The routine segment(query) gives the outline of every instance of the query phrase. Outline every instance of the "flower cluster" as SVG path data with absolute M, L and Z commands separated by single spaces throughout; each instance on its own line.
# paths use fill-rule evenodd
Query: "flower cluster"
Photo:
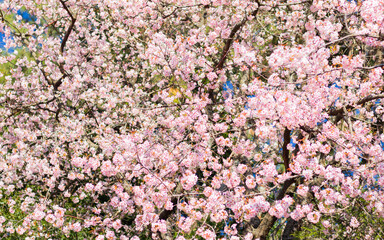
M 274 227 L 286 227 L 285 221 L 298 221 L 323 228 L 326 235 L 337 235 L 334 221 L 350 221 L 348 233 L 355 232 L 366 223 L 359 213 L 340 215 L 346 209 L 357 209 L 378 219 L 384 219 L 384 134 L 383 123 L 384 73 L 383 66 L 384 0 L 351 1 L 209 0 L 188 1 L 180 0 L 145 1 L 141 0 L 67 0 L 5 0 L 0 3 L 1 19 L 0 32 L 4 37 L 5 48 L 0 57 L 0 237 L 12 239 L 178 239 L 264 239 Z M 31 18 L 19 16 L 21 10 Z

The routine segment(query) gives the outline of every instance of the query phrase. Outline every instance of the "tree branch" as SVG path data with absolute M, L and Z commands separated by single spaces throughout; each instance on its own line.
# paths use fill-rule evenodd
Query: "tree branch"
M 336 116 L 336 122 L 337 122 L 341 119 L 342 119 L 345 113 L 345 111 L 351 110 L 355 108 L 353 105 L 347 105 L 347 106 L 339 108 L 340 109 L 334 109 L 328 112 L 329 116 Z M 384 98 L 384 94 L 378 94 L 380 95 L 368 96 L 356 102 L 356 105 L 363 105 L 368 102 L 373 100 L 380 99 Z
M 252 233 L 255 237 L 256 238 L 260 238 L 260 240 L 264 240 L 277 219 L 276 217 L 271 215 L 268 212 L 263 218 L 263 219 L 258 227 L 252 231 Z M 289 167 L 289 161 L 290 163 L 288 145 L 290 142 L 290 136 L 291 132 L 292 131 L 285 127 L 284 134 L 283 153 L 283 157 L 285 169 L 287 171 Z M 283 185 L 276 198 L 276 200 L 281 200 L 285 196 L 286 192 L 290 186 L 295 182 L 294 178 L 290 178 L 285 181 Z
M 66 32 L 61 44 L 60 49 L 61 54 L 63 54 L 66 44 L 70 35 L 73 30 L 76 19 L 68 8 L 63 0 L 59 0 L 63 7 L 70 17 L 71 19 L 71 23 Z M 61 72 L 63 75 L 58 81 L 53 84 L 54 90 L 56 92 L 62 83 L 62 80 L 68 75 L 65 71 L 63 65 L 63 63 L 60 63 L 59 68 Z
M 368 70 L 375 69 L 375 68 L 384 67 L 384 63 L 376 65 L 369 67 L 360 67 L 356 69 Z
M 216 69 L 221 70 L 223 67 L 227 57 L 228 53 L 233 42 L 234 38 L 236 34 L 246 22 L 247 22 L 248 18 L 245 18 L 242 22 L 236 25 L 235 26 L 232 30 L 230 34 L 228 39 L 226 39 L 225 44 L 225 45 L 221 54 L 220 60 L 219 61 L 215 68 Z M 256 16 L 257 13 L 259 8 L 252 12 L 251 16 Z
M 286 173 L 288 171 L 289 165 L 289 151 L 287 147 L 290 142 L 290 136 L 291 130 L 290 130 L 287 128 L 285 128 L 284 133 L 283 154 L 283 159 Z
M 74 18 L 74 17 L 66 5 L 63 0 L 60 0 L 61 3 L 63 7 L 66 11 L 70 17 L 71 19 L 71 23 L 69 27 L 66 32 L 62 42 L 61 45 L 60 50 L 62 54 L 64 51 L 65 46 L 70 35 L 74 27 L 75 21 L 76 23 L 76 18 Z
M 256 239 L 258 238 L 261 240 L 265 240 L 267 235 L 277 219 L 276 217 L 271 215 L 267 212 L 266 214 L 258 227 L 252 231 L 252 233 Z M 290 178 L 284 182 L 283 186 L 278 195 L 276 199 L 276 200 L 280 200 L 284 197 L 286 192 L 291 185 L 295 182 L 295 178 Z

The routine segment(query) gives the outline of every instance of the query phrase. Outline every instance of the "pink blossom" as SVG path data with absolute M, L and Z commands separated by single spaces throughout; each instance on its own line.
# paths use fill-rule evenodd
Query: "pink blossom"
M 352 216 L 351 221 L 350 223 L 351 227 L 356 228 L 360 225 L 359 221 L 354 217 L 353 218 Z
M 319 212 L 314 211 L 309 213 L 308 213 L 307 217 L 310 222 L 315 223 L 319 222 L 320 218 L 320 216 L 321 216 Z
M 215 233 L 208 229 L 199 234 L 203 239 L 208 240 L 212 240 L 216 238 L 216 237 Z
M 184 189 L 186 190 L 190 190 L 196 183 L 198 179 L 196 175 L 189 171 L 187 171 L 187 175 L 186 175 L 181 179 L 181 183 L 182 183 Z
M 326 237 L 343 239 L 333 222 L 334 216 L 351 208 L 358 197 L 361 213 L 384 217 L 384 198 L 378 189 L 384 185 L 383 134 L 380 127 L 384 112 L 383 101 L 384 72 L 379 52 L 383 47 L 384 0 L 344 1 L 260 1 L 244 0 L 154 1 L 84 0 L 68 1 L 1 1 L 0 10 L 15 19 L 2 22 L 0 29 L 4 36 L 4 46 L 0 61 L 7 69 L 0 73 L 0 199 L 10 214 L 0 218 L 0 232 L 16 238 L 70 238 L 73 232 L 83 232 L 91 239 L 117 239 L 162 238 L 164 234 L 180 240 L 192 238 L 208 239 L 225 238 L 233 240 L 252 239 L 252 233 L 247 234 L 242 225 L 257 218 L 263 221 L 271 214 L 273 226 L 281 218 L 291 218 L 309 224 L 323 224 Z M 359 218 L 345 215 L 351 221 L 346 233 L 350 235 L 362 225 Z M 20 9 L 34 16 L 31 22 L 16 12 Z M 216 236 L 223 229 L 226 236 Z
M 82 228 L 81 224 L 79 222 L 75 222 L 77 223 L 72 224 L 71 229 L 76 232 L 80 232 Z
M 108 230 L 107 232 L 106 230 L 106 235 L 105 236 L 108 240 L 112 240 L 116 239 L 115 233 L 112 231 Z
M 323 220 L 325 221 L 322 221 L 323 226 L 326 228 L 330 228 L 331 226 L 330 222 L 327 220 Z
M 304 197 L 306 196 L 309 189 L 307 186 L 299 185 L 297 189 L 297 193 L 300 195 Z

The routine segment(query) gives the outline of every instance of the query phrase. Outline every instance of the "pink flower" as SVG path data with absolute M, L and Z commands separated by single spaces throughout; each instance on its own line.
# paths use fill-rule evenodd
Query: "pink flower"
M 72 159 L 72 163 L 75 167 L 82 168 L 84 165 L 86 161 L 86 159 L 78 157 L 76 157 Z
M 77 222 L 73 224 L 72 225 L 71 227 L 74 232 L 80 232 L 82 228 L 80 223 L 78 222 Z
M 92 191 L 94 189 L 94 185 L 91 183 L 86 183 L 84 190 L 88 192 Z
M 205 5 L 209 5 L 210 4 L 210 0 L 200 0 L 201 4 Z
M 180 217 L 179 221 L 177 223 L 178 227 L 182 230 L 188 233 L 191 231 L 191 227 L 194 223 L 195 222 L 192 218 L 188 217 L 187 218 L 183 217 Z
M 271 215 L 276 217 L 277 218 L 282 218 L 286 213 L 286 209 L 284 209 L 284 207 L 280 204 L 276 204 L 270 208 L 269 213 Z
M 282 83 L 282 79 L 280 78 L 278 74 L 272 74 L 268 79 L 268 83 L 272 86 L 278 86 Z
M 249 233 L 245 235 L 244 240 L 252 240 L 253 238 L 253 237 L 252 233 Z
M 210 195 L 213 193 L 213 189 L 211 187 L 207 187 L 203 190 L 205 191 L 203 192 L 206 197 L 212 196 Z
M 300 185 L 299 185 L 297 189 L 297 193 L 300 195 L 304 197 L 307 195 L 309 189 L 308 186 Z
M 46 214 L 42 211 L 38 210 L 40 209 L 35 209 L 35 211 L 33 213 L 33 219 L 38 220 L 42 220 L 45 216 Z
M 295 210 L 290 213 L 290 217 L 294 220 L 297 221 L 304 217 L 305 216 L 303 212 L 300 208 L 296 208 Z
M 327 220 L 323 221 L 322 223 L 325 228 L 327 228 L 331 227 L 331 225 L 329 221 Z
M 303 173 L 303 176 L 307 179 L 305 180 L 309 180 L 312 179 L 313 173 L 313 171 L 311 170 L 305 170 L 301 173 Z
M 110 177 L 116 175 L 117 172 L 115 167 L 113 166 L 112 162 L 108 160 L 109 161 L 104 161 L 101 167 L 101 173 L 105 176 Z
M 198 179 L 198 177 L 189 170 L 188 170 L 184 176 L 183 178 L 182 176 L 181 183 L 182 185 L 185 190 L 190 190 L 196 183 Z
M 113 231 L 109 230 L 107 232 L 106 230 L 106 235 L 104 236 L 108 239 L 106 240 L 112 240 L 116 239 L 115 234 Z
M 115 230 L 119 230 L 122 226 L 121 221 L 119 218 L 118 220 L 114 221 L 112 225 L 112 226 Z
M 52 214 L 48 214 L 45 218 L 45 219 L 47 222 L 52 224 L 56 219 L 56 217 Z
M 173 208 L 173 203 L 171 201 L 167 201 L 164 207 L 166 210 L 172 210 Z
M 19 225 L 16 229 L 16 232 L 20 235 L 24 234 L 24 233 L 26 230 L 24 227 L 20 226 Z
M 56 218 L 59 218 L 63 217 L 66 210 L 66 209 L 58 207 L 56 207 L 54 214 Z
M 216 238 L 216 234 L 212 231 L 208 229 L 199 234 L 200 236 L 206 240 L 214 240 Z
M 315 211 L 311 212 L 307 215 L 308 220 L 313 223 L 318 223 L 320 219 L 320 215 L 321 216 L 319 212 Z
M 160 220 L 160 221 L 153 223 L 152 224 L 152 232 L 156 232 L 158 231 L 162 233 L 166 233 L 167 229 L 165 220 Z
M 241 164 L 239 164 L 237 168 L 237 170 L 240 174 L 244 174 L 247 170 L 247 165 Z
M 237 173 L 235 172 L 231 172 L 227 170 L 223 171 L 223 179 L 225 179 L 225 184 L 230 188 L 234 188 L 238 186 L 240 184 L 241 180 Z
M 254 177 L 250 175 L 248 175 L 246 179 L 246 185 L 249 189 L 253 189 L 252 188 L 256 187 L 256 182 Z
M 352 217 L 350 223 L 351 227 L 356 228 L 360 225 L 359 221 L 354 217 Z
M 208 73 L 207 78 L 211 81 L 212 81 L 217 78 L 217 74 L 213 72 L 209 72 L 211 73 Z

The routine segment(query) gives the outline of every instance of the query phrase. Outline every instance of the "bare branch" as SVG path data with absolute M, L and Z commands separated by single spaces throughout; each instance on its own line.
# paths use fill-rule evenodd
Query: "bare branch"
M 215 68 L 221 70 L 223 67 L 227 57 L 228 53 L 233 42 L 234 38 L 236 34 L 247 21 L 249 19 L 246 17 L 242 22 L 236 25 L 235 26 L 232 30 L 230 34 L 228 39 L 226 39 L 225 44 L 225 45 L 221 54 L 220 60 L 219 61 Z M 252 12 L 251 16 L 256 16 L 258 9 L 256 9 L 256 10 Z
M 376 65 L 369 67 L 360 67 L 356 69 L 368 70 L 375 69 L 375 68 L 384 67 L 384 63 L 381 64 L 377 65 Z
M 287 147 L 290 142 L 290 136 L 291 130 L 290 130 L 287 128 L 285 128 L 284 133 L 283 154 L 283 159 L 286 173 L 288 171 L 290 159 L 289 161 L 289 151 Z
M 71 19 L 71 23 L 69 27 L 66 32 L 62 42 L 61 45 L 60 50 L 62 54 L 64 51 L 65 46 L 72 31 L 74 27 L 75 21 L 76 23 L 76 18 L 74 18 L 74 17 L 66 5 L 63 0 L 60 0 L 60 1 L 63 6 L 63 7 L 66 11 L 70 17 Z

